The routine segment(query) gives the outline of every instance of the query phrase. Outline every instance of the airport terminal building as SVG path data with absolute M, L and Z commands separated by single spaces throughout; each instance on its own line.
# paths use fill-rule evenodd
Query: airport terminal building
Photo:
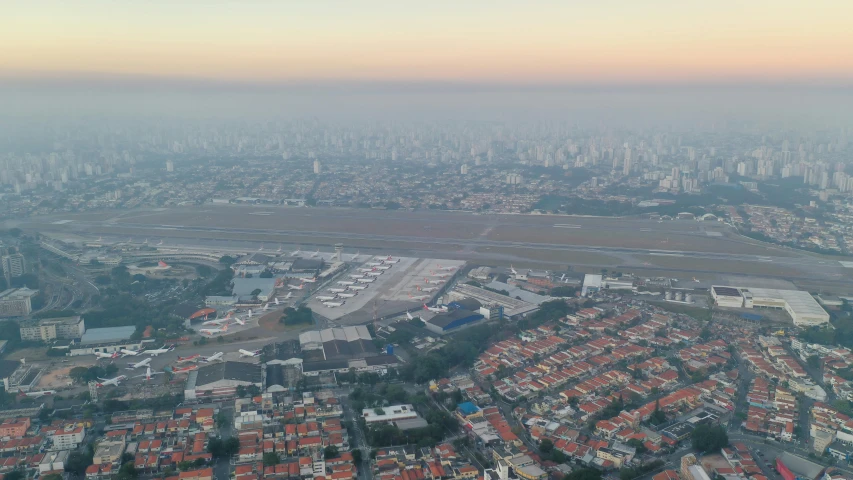
M 804 291 L 758 288 L 751 288 L 724 286 L 712 286 L 711 293 L 716 305 L 721 307 L 738 308 L 773 308 L 785 310 L 792 318 L 795 325 L 803 327 L 822 325 L 829 322 L 830 316 L 809 293 Z

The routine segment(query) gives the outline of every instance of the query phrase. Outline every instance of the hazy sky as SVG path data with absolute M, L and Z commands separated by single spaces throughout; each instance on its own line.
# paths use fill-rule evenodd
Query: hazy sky
M 411 1 L 331 1 L 103 0 L 9 0 L 3 3 L 0 19 L 0 81 L 54 81 L 103 79 L 140 82 L 170 80 L 251 83 L 375 82 L 439 82 L 526 85 L 559 84 L 750 83 L 850 83 L 853 78 L 853 2 L 833 0 L 689 0 L 503 1 L 499 0 Z

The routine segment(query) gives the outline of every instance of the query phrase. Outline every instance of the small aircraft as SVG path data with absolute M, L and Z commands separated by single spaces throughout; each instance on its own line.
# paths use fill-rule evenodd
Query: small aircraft
M 300 252 L 300 248 L 298 246 L 297 249 L 289 255 L 292 256 L 298 256 Z
M 304 286 L 305 285 L 301 283 L 299 286 L 288 285 L 288 288 L 292 290 L 303 290 Z
M 209 357 L 203 358 L 204 363 L 205 362 L 212 362 L 220 359 L 224 356 L 224 352 L 217 352 Z
M 285 295 L 285 300 L 288 300 L 293 297 L 291 296 L 293 295 L 292 292 L 288 292 L 286 296 Z M 276 297 L 276 305 L 279 305 L 278 300 Z
M 133 363 L 129 363 L 127 369 L 134 369 L 146 366 L 149 366 L 151 362 L 151 358 L 147 358 L 139 362 Z
M 699 281 L 696 277 L 693 277 L 693 281 L 697 283 L 700 283 L 700 279 Z
M 446 313 L 449 309 L 445 306 L 430 307 L 425 304 L 423 305 L 425 310 L 435 313 Z
M 310 258 L 316 258 L 320 253 L 319 247 L 318 250 L 315 252 L 311 254 Z
M 316 296 L 317 300 L 322 301 L 331 301 L 335 299 L 337 297 L 335 296 Z
M 159 354 L 166 353 L 173 351 L 175 349 L 175 345 L 169 345 L 168 347 L 164 345 L 164 346 L 158 349 L 145 350 L 144 354 L 145 353 L 146 353 L 152 356 L 158 356 Z
M 342 306 L 345 303 L 343 302 L 325 302 L 322 304 L 326 307 L 330 308 L 334 308 Z
M 409 298 L 411 298 L 413 300 L 422 301 L 430 298 L 430 295 L 422 295 L 414 296 L 410 294 L 409 293 Z
M 375 267 L 371 267 L 373 268 L 359 268 L 358 271 L 364 273 L 375 271 Z
M 511 273 L 514 275 L 518 275 L 518 272 L 514 269 L 512 265 L 511 264 L 510 269 Z
M 357 294 L 357 292 L 353 292 L 355 293 L 340 293 L 339 292 L 338 297 L 343 298 L 352 298 L 356 296 Z
M 279 305 L 280 303 L 277 297 L 274 297 L 274 303 L 275 305 Z M 289 298 L 289 297 L 290 296 L 286 297 Z M 289 293 L 288 295 L 290 295 Z
M 111 379 L 97 378 L 101 381 L 95 385 L 98 387 L 102 387 L 111 385 L 113 386 L 117 386 L 123 381 L 127 379 L 128 377 L 124 375 L 120 375 Z
M 316 277 L 311 277 L 313 278 L 308 278 L 300 279 L 304 282 L 311 283 L 316 283 L 317 280 Z
M 369 286 L 366 285 L 353 285 L 348 287 L 349 290 L 359 291 L 364 290 Z
M 142 353 L 143 353 L 144 350 L 140 349 L 141 350 L 135 350 L 121 349 L 120 351 L 123 355 L 124 356 L 136 356 Z
M 228 326 L 230 324 L 225 324 L 224 326 L 216 328 L 212 328 L 200 329 L 199 332 L 203 334 L 209 335 L 213 335 L 221 333 L 227 332 Z
M 157 246 L 159 246 L 163 245 L 163 240 L 161 239 L 157 244 Z
M 241 357 L 256 357 L 261 355 L 262 351 L 262 349 L 261 349 L 254 351 L 248 351 L 243 349 L 239 349 L 238 352 L 239 352 Z
M 120 355 L 119 352 L 109 353 L 95 352 L 94 355 L 98 358 L 110 359 L 114 359 L 119 358 Z
M 187 357 L 182 357 L 178 356 L 177 361 L 179 363 L 183 363 L 188 362 L 195 361 L 200 358 L 200 354 L 194 354 Z

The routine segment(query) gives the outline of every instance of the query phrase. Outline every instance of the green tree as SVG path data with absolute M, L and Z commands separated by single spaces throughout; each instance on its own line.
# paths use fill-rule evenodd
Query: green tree
M 602 473 L 600 470 L 593 468 L 583 468 L 571 472 L 563 477 L 563 480 L 602 480 Z
M 236 259 L 230 256 L 227 255 L 220 257 L 219 262 L 221 264 L 229 267 L 232 265 L 236 262 Z
M 267 452 L 269 453 L 264 453 L 263 458 L 263 462 L 264 466 L 272 466 L 276 465 L 280 463 L 280 459 L 278 454 L 274 452 Z
M 360 449 L 356 449 L 351 452 L 352 454 L 353 460 L 356 466 L 359 466 L 363 460 L 363 455 L 361 450 Z
M 24 480 L 27 478 L 24 473 L 23 471 L 16 469 L 9 472 L 4 475 L 4 480 Z
M 691 434 L 691 441 L 693 448 L 701 452 L 715 452 L 729 445 L 729 440 L 725 429 L 721 426 L 717 425 L 713 426 L 705 425 L 699 425 Z
M 117 480 L 133 480 L 138 478 L 138 473 L 134 466 L 134 462 L 130 461 L 123 464 L 120 469 L 116 477 Z
M 545 438 L 547 439 L 542 439 L 539 444 L 539 448 L 540 452 L 546 455 L 550 454 L 553 451 L 554 447 L 553 442 L 549 439 Z
M 815 369 L 820 368 L 821 360 L 820 362 L 820 357 L 816 355 L 812 355 L 808 357 L 807 358 L 807 364 L 810 368 L 814 368 Z
M 337 458 L 339 455 L 339 451 L 337 447 L 333 445 L 330 445 L 324 448 L 324 458 L 326 459 Z

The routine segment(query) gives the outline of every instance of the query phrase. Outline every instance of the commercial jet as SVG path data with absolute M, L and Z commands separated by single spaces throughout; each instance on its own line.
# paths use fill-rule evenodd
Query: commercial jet
M 418 290 L 421 291 L 429 293 L 434 291 L 438 290 L 439 287 L 429 286 L 431 287 L 424 287 L 418 286 Z
M 201 357 L 201 355 L 199 354 L 194 354 L 187 357 L 182 357 L 178 356 L 177 361 L 179 363 L 183 363 L 188 362 L 195 361 Z
M 338 297 L 343 298 L 352 298 L 356 296 L 357 294 L 357 292 L 352 292 L 354 293 L 340 293 L 339 292 Z
M 133 363 L 129 363 L 127 369 L 134 369 L 150 365 L 152 359 L 150 357 L 139 362 Z
M 305 285 L 301 283 L 299 286 L 288 285 L 288 288 L 292 290 L 303 290 L 304 286 Z
M 96 384 L 98 388 L 111 385 L 113 386 L 117 386 L 123 381 L 127 379 L 128 377 L 124 375 L 120 375 L 111 379 L 97 378 L 101 381 Z
M 410 294 L 409 293 L 409 298 L 413 299 L 411 300 L 422 301 L 430 298 L 430 295 L 422 295 L 414 296 Z
M 97 358 L 110 359 L 115 359 L 119 357 L 120 356 L 119 352 L 109 353 L 95 352 L 94 354 Z
M 329 288 L 329 292 L 334 293 L 341 293 L 346 291 L 346 288 Z
M 430 307 L 425 304 L 423 305 L 425 310 L 435 313 L 446 313 L 449 309 L 445 306 Z
M 239 352 L 241 357 L 257 357 L 261 355 L 262 351 L 262 349 L 261 349 L 254 351 L 248 351 L 243 349 L 239 349 L 238 352 Z
M 190 365 L 185 367 L 173 368 L 172 371 L 173 374 L 184 373 L 199 369 L 197 365 Z
M 203 334 L 209 335 L 213 335 L 221 333 L 228 332 L 227 331 L 229 324 L 225 324 L 224 326 L 216 328 L 210 328 L 200 329 L 199 332 Z
M 367 289 L 369 287 L 366 285 L 353 285 L 348 287 L 349 290 L 359 291 Z
M 203 361 L 209 363 L 220 359 L 224 356 L 224 352 L 218 352 L 208 357 L 204 358 Z
M 166 353 L 173 351 L 175 349 L 175 345 L 169 345 L 167 348 L 165 345 L 162 347 L 157 349 L 145 350 L 144 353 L 146 353 L 152 356 L 158 356 L 159 354 Z
M 298 256 L 300 252 L 300 248 L 298 246 L 297 249 L 293 252 L 292 252 L 290 256 Z
M 315 258 L 320 254 L 320 250 L 318 249 L 317 251 L 311 254 L 310 258 Z
M 142 353 L 144 350 L 140 349 L 140 350 L 121 349 L 120 351 L 123 355 L 124 356 L 136 356 Z
M 304 282 L 311 283 L 316 283 L 317 280 L 316 277 L 311 277 L 313 278 L 308 278 L 300 279 Z
M 322 304 L 326 307 L 330 308 L 334 308 L 342 306 L 345 303 L 343 302 L 325 302 Z
M 147 379 L 145 380 L 150 380 L 152 376 L 162 374 L 165 372 L 152 372 L 151 368 L 147 366 L 146 372 L 144 375 L 140 375 L 136 377 L 144 377 Z
M 335 296 L 317 296 L 316 299 L 320 301 L 331 301 L 335 299 L 337 297 Z

